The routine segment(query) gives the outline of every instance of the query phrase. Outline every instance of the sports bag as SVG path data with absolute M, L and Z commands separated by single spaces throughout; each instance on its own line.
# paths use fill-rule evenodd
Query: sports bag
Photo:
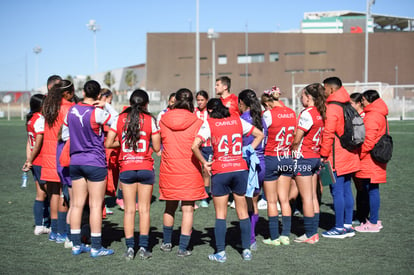
M 382 135 L 378 142 L 375 144 L 374 148 L 370 151 L 371 157 L 372 157 L 374 161 L 381 163 L 387 163 L 391 160 L 392 156 L 393 148 L 393 142 L 392 138 L 389 134 L 388 127 L 388 123 L 386 118 L 385 116 L 386 124 L 386 130 L 384 135 Z
M 365 128 L 363 120 L 356 110 L 352 106 L 349 102 L 344 103 L 333 101 L 328 104 L 335 104 L 340 106 L 343 108 L 344 122 L 344 132 L 342 136 L 339 136 L 336 132 L 335 134 L 339 139 L 342 147 L 349 151 L 353 151 L 358 148 L 362 145 L 365 139 Z

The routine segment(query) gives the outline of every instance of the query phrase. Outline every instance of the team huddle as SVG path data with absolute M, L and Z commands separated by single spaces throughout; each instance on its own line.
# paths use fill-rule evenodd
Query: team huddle
M 84 84 L 82 100 L 75 96 L 73 83 L 54 75 L 47 82 L 48 96 L 37 94 L 30 98 L 30 112 L 27 116 L 27 158 L 22 170 L 32 170 L 36 183 L 36 198 L 34 204 L 35 235 L 49 234 L 49 240 L 64 244 L 75 255 L 90 253 L 91 258 L 114 254 L 114 250 L 101 246 L 102 219 L 105 212 L 105 194 L 115 196 L 116 189 L 122 190 L 122 206 L 124 210 L 125 258 L 131 261 L 136 255 L 144 260 L 152 257 L 149 245 L 151 201 L 155 179 L 153 152 L 161 156 L 159 175 L 159 201 L 166 201 L 163 217 L 163 238 L 160 248 L 163 252 L 171 252 L 173 248 L 172 237 L 176 210 L 180 208 L 182 212 L 181 230 L 177 253 L 178 258 L 190 256 L 193 252 L 188 249 L 191 237 L 195 207 L 208 207 L 211 199 L 215 209 L 215 252 L 207 256 L 210 261 L 226 262 L 226 218 L 230 200 L 235 204 L 241 234 L 242 260 L 252 260 L 252 251 L 257 251 L 256 226 L 259 219 L 259 200 L 261 196 L 267 203 L 269 238 L 262 240 L 266 246 L 291 245 L 292 203 L 299 198 L 302 205 L 304 235 L 294 237 L 293 242 L 314 244 L 319 241 L 319 219 L 320 213 L 318 195 L 322 188 L 320 168 L 324 164 L 332 169 L 332 182 L 329 186 L 332 195 L 335 214 L 335 227 L 322 233 L 321 237 L 342 239 L 354 236 L 357 232 L 379 232 L 383 227 L 379 217 L 380 200 L 379 183 L 386 183 L 386 161 L 379 157 L 379 145 L 388 131 L 388 108 L 376 90 L 369 90 L 349 95 L 338 77 L 329 77 L 321 83 L 310 84 L 301 91 L 300 99 L 304 108 L 298 115 L 280 100 L 281 90 L 275 86 L 258 96 L 255 91 L 246 88 L 237 95 L 230 93 L 231 81 L 227 76 L 216 79 L 216 94 L 220 97 L 210 99 L 206 91 L 198 91 L 195 95 L 188 89 L 183 88 L 170 95 L 168 107 L 155 118 L 148 110 L 149 97 L 146 91 L 139 89 L 132 92 L 128 105 L 119 114 L 111 105 L 111 93 L 92 79 Z M 89 208 L 90 246 L 85 243 L 82 218 L 86 204 Z M 135 212 L 139 212 L 139 249 L 135 251 Z M 356 217 L 353 216 L 354 202 L 351 185 L 352 180 L 356 188 Z M 362 129 L 361 139 L 351 146 L 358 134 L 351 129 Z M 353 227 L 353 219 L 360 221 L 358 226 Z M 279 215 L 283 229 L 279 233 Z M 350 122 L 350 114 L 357 119 Z

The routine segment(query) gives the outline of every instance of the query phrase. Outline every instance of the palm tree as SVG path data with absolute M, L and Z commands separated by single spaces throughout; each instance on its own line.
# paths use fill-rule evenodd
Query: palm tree
M 110 90 L 112 86 L 115 82 L 115 79 L 113 75 L 112 75 L 110 71 L 109 71 L 105 74 L 104 78 L 104 82 L 109 88 Z
M 137 82 L 137 77 L 133 70 L 128 70 L 126 73 L 125 77 L 125 81 L 127 85 L 131 90 L 132 88 Z

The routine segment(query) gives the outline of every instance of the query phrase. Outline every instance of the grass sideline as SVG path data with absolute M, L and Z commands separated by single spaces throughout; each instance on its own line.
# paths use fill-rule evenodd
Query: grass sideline
M 227 274 L 261 274 L 265 273 L 286 274 L 298 273 L 313 274 L 414 274 L 412 263 L 414 256 L 412 248 L 414 244 L 412 214 L 414 191 L 412 184 L 412 165 L 414 150 L 414 121 L 390 121 L 390 128 L 394 141 L 394 156 L 388 167 L 388 183 L 381 185 L 381 202 L 380 217 L 385 226 L 379 234 L 357 233 L 355 237 L 343 240 L 328 239 L 322 238 L 317 245 L 296 244 L 280 247 L 269 247 L 262 244 L 262 239 L 268 237 L 266 210 L 260 210 L 260 219 L 257 230 L 258 251 L 253 253 L 253 259 L 250 263 L 242 261 L 237 245 L 239 237 L 238 221 L 234 210 L 229 209 L 227 221 L 228 230 L 226 251 L 229 259 L 225 264 L 210 262 L 206 256 L 214 251 L 214 206 L 196 210 L 194 218 L 194 229 L 191 242 L 193 255 L 183 259 L 176 257 L 181 212 L 177 212 L 173 241 L 175 242 L 172 253 L 162 253 L 159 248 L 162 238 L 162 215 L 165 203 L 158 201 L 158 184 L 154 186 L 155 201 L 152 203 L 150 243 L 153 254 L 152 259 L 143 261 L 136 258 L 128 263 L 122 258 L 125 248 L 123 233 L 123 212 L 114 206 L 114 214 L 104 221 L 103 236 L 103 244 L 115 250 L 115 255 L 92 260 L 87 253 L 76 257 L 71 255 L 70 250 L 47 240 L 47 235 L 33 236 L 33 203 L 35 196 L 34 179 L 29 178 L 28 188 L 20 189 L 21 177 L 20 169 L 25 159 L 25 131 L 24 122 L 19 120 L 0 120 L 0 142 L 1 146 L 0 175 L 0 236 L 0 274 L 26 274 L 30 273 L 63 274 L 106 274 L 111 273 L 134 274 L 199 274 L 204 273 Z M 325 189 L 322 199 L 320 232 L 330 228 L 335 221 L 331 207 L 332 201 L 329 190 Z M 303 234 L 302 221 L 295 218 L 293 222 L 291 238 L 296 234 Z M 136 220 L 136 236 L 138 236 L 138 214 Z M 156 159 L 156 168 L 158 172 L 159 159 Z

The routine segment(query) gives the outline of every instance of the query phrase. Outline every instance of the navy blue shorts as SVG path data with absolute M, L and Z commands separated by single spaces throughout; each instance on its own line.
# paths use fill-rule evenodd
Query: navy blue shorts
M 228 194 L 233 193 L 240 195 L 244 195 L 246 192 L 247 186 L 248 170 L 244 170 L 240 171 L 216 174 L 211 177 L 211 192 L 213 196 L 223 196 Z
M 126 170 L 128 171 L 121 172 L 119 178 L 121 183 L 126 184 L 130 184 L 139 183 L 144 184 L 153 185 L 155 181 L 155 176 L 154 171 L 148 170 Z
M 107 168 L 101 167 L 82 165 L 70 165 L 70 176 L 72 180 L 77 180 L 83 178 L 87 179 L 86 180 L 95 182 L 104 181 L 107 175 Z
M 41 166 L 35 165 L 33 165 L 31 169 L 33 176 L 34 180 L 38 182 L 41 186 L 42 185 L 46 183 L 47 182 L 40 179 L 41 177 Z
M 320 158 L 300 158 L 295 160 L 294 161 L 294 175 L 297 176 L 311 176 L 313 175 L 319 170 L 320 166 Z
M 213 150 L 211 146 L 206 146 L 208 147 L 201 147 L 201 152 L 204 158 L 204 159 L 208 161 L 210 156 L 212 157 L 213 155 Z
M 282 156 L 265 156 L 265 174 L 264 181 L 273 181 L 278 179 L 281 175 L 291 177 L 293 176 L 294 168 L 293 159 Z

